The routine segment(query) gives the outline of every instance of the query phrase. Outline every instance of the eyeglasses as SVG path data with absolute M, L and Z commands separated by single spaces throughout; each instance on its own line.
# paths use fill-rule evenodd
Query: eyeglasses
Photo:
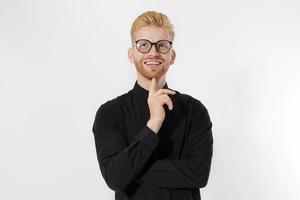
M 153 43 L 150 41 L 145 39 L 142 39 L 135 41 L 137 50 L 142 53 L 146 53 L 150 51 L 153 45 L 155 45 L 157 52 L 164 54 L 170 51 L 170 50 L 172 46 L 172 42 L 167 40 L 160 40 L 155 43 Z

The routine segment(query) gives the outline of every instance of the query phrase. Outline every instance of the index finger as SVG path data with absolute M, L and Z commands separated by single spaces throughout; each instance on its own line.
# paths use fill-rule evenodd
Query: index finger
M 156 90 L 156 78 L 154 77 L 153 76 L 150 87 L 149 92 L 154 93 Z
M 175 91 L 168 89 L 160 89 L 157 93 L 158 95 L 163 94 L 169 94 L 173 95 L 176 94 L 176 91 Z

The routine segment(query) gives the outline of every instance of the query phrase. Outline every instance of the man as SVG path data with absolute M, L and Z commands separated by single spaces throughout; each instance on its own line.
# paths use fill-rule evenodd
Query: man
M 101 105 L 97 112 L 93 126 L 97 155 L 102 175 L 108 186 L 115 191 L 115 199 L 122 200 L 201 200 L 199 188 L 206 187 L 209 175 L 213 148 L 212 125 L 208 112 L 204 105 L 198 100 L 189 95 L 170 89 L 166 82 L 166 73 L 175 60 L 176 55 L 172 45 L 174 37 L 173 27 L 166 15 L 153 11 L 149 11 L 142 14 L 134 21 L 131 30 L 132 47 L 128 50 L 129 61 L 135 65 L 137 73 L 137 80 L 130 91 Z

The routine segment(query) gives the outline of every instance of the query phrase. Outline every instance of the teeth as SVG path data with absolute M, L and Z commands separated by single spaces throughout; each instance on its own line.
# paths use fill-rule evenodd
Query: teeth
M 149 61 L 147 62 L 148 61 L 144 62 L 145 64 L 150 65 L 157 65 L 161 64 L 161 62 L 153 61 Z

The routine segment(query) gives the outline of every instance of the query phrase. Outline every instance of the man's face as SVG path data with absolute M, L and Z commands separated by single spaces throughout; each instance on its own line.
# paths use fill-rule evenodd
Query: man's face
M 128 53 L 128 57 L 130 62 L 135 64 L 136 69 L 138 73 L 139 73 L 144 77 L 150 80 L 154 77 L 159 79 L 165 75 L 168 70 L 170 65 L 174 63 L 176 55 L 174 50 L 172 49 L 168 52 L 164 54 L 161 53 L 156 50 L 155 45 L 152 46 L 149 52 L 145 53 L 142 53 L 137 50 L 135 43 L 134 43 L 133 47 L 129 49 Z M 134 41 L 138 40 L 143 39 L 149 40 L 150 42 L 155 43 L 160 40 L 166 40 L 171 41 L 171 36 L 169 32 L 165 29 L 154 26 L 146 26 L 135 32 L 134 37 Z M 150 62 L 148 61 L 155 61 L 156 64 Z

